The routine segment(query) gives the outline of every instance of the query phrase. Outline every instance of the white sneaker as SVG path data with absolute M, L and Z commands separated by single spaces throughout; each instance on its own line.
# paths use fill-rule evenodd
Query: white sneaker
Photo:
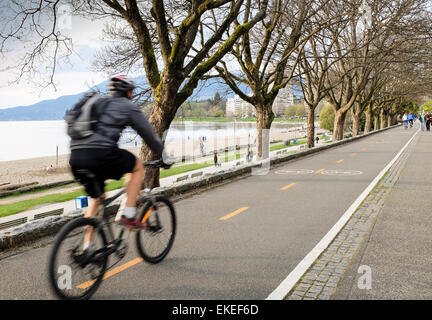
M 127 199 L 126 194 L 124 194 L 119 198 L 121 199 L 119 208 L 115 218 L 115 222 L 120 222 L 125 208 L 126 207 L 126 203 Z

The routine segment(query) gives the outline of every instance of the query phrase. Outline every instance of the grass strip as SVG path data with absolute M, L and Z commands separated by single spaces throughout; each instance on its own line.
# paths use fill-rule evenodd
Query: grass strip
M 270 151 L 276 151 L 278 150 L 287 148 L 298 145 L 302 145 L 306 143 L 306 139 L 302 140 L 299 140 L 298 139 L 297 144 L 286 146 L 288 145 L 282 144 L 278 144 L 270 147 Z
M 195 163 L 184 165 L 177 167 L 173 167 L 169 169 L 165 170 L 160 171 L 160 178 L 163 178 L 168 177 L 174 175 L 181 174 L 190 171 L 192 171 L 208 167 L 212 165 L 211 163 L 205 162 L 203 163 L 199 163 L 195 164 Z

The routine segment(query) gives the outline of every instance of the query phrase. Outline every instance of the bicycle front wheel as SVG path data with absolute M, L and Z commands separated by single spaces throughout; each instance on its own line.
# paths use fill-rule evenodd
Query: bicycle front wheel
M 163 196 L 156 196 L 153 205 L 151 202 L 147 202 L 142 206 L 138 207 L 137 215 L 142 222 L 147 222 L 148 226 L 144 229 L 137 232 L 136 238 L 136 242 L 139 253 L 145 261 L 155 264 L 163 260 L 169 252 L 173 244 L 176 231 L 176 217 L 174 207 L 170 200 Z
M 69 300 L 81 300 L 88 299 L 93 295 L 103 279 L 107 267 L 108 257 L 101 254 L 97 255 L 98 251 L 103 251 L 107 244 L 106 236 L 101 229 L 96 235 L 95 230 L 98 225 L 97 220 L 86 218 L 77 218 L 64 226 L 60 231 L 55 239 L 49 259 L 48 271 L 50 285 L 54 292 L 59 298 Z M 90 252 L 94 252 L 93 259 L 87 259 L 88 256 L 83 256 L 83 245 L 84 235 L 89 230 L 93 230 L 93 238 Z

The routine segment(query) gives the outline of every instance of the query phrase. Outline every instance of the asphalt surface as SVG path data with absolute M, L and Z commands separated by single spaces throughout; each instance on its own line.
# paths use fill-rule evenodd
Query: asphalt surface
M 156 265 L 141 262 L 105 280 L 92 299 L 215 299 L 219 300 L 230 299 L 264 300 L 285 278 L 330 229 L 382 169 L 386 166 L 413 135 L 415 130 L 404 130 L 399 127 L 332 149 L 281 165 L 262 176 L 251 176 L 202 193 L 176 203 L 178 229 L 173 249 L 164 261 Z M 55 299 L 47 283 L 47 260 L 52 244 L 48 244 L 24 251 L 0 260 L 0 299 Z M 138 257 L 134 241 L 130 241 L 129 252 L 120 264 L 128 263 Z M 328 175 L 325 170 L 356 171 L 358 175 Z M 248 208 L 226 220 L 221 218 L 241 208 Z M 305 174 L 292 174 L 295 169 L 310 170 Z

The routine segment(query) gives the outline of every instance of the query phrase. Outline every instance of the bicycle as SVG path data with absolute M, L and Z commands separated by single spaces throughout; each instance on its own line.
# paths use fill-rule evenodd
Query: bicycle
M 124 186 L 119 192 L 109 198 L 103 199 L 103 191 L 98 189 L 99 199 L 101 204 L 94 218 L 79 217 L 69 222 L 63 227 L 55 238 L 49 258 L 48 266 L 49 282 L 54 292 L 59 298 L 69 300 L 80 300 L 89 299 L 96 291 L 100 285 L 106 272 L 111 269 L 126 256 L 128 245 L 124 235 L 126 227 L 121 225 L 117 238 L 115 236 L 106 207 L 125 192 Z M 176 230 L 176 216 L 173 204 L 168 198 L 160 195 L 152 195 L 150 189 L 144 189 L 144 200 L 137 206 L 137 216 L 143 223 L 147 221 L 147 227 L 141 230 L 129 230 L 129 234 L 136 231 L 136 243 L 140 256 L 147 262 L 154 264 L 161 262 L 168 254 L 173 244 Z M 84 234 L 89 228 L 94 231 L 92 243 L 86 255 L 82 254 Z M 163 164 L 161 159 L 144 164 L 145 166 L 160 168 Z M 98 184 L 94 181 L 95 175 L 87 170 L 82 170 L 93 182 L 97 189 Z M 161 248 L 155 251 L 145 246 L 149 244 L 162 244 Z M 109 257 L 115 253 L 118 260 L 108 267 Z M 64 255 L 61 254 L 64 247 Z

